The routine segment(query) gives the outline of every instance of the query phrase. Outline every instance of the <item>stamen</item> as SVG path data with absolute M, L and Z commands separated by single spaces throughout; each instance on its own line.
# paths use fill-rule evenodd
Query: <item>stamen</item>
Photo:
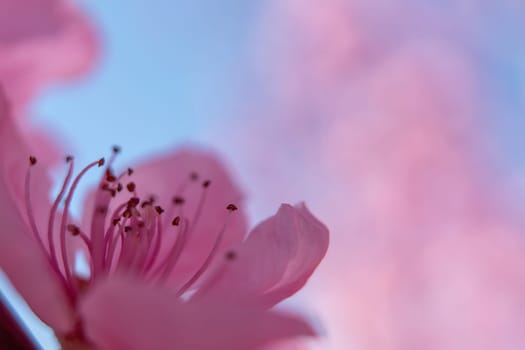
M 80 181 L 85 174 L 92 168 L 96 166 L 102 166 L 104 163 L 104 157 L 99 160 L 91 163 L 87 166 L 77 175 L 72 184 L 65 201 L 64 212 L 62 218 L 60 232 L 60 244 L 63 263 L 64 266 L 65 278 L 71 284 L 71 270 L 68 261 L 66 242 L 66 231 L 67 221 L 69 217 L 69 210 L 72 199 L 76 189 Z
M 44 245 L 37 227 L 32 208 L 31 203 L 30 191 L 31 173 L 31 168 L 36 165 L 37 161 L 36 157 L 30 155 L 29 160 L 30 165 L 27 170 L 25 180 L 25 205 L 28 218 L 31 228 L 34 237 L 44 253 L 47 255 L 47 251 Z
M 154 244 L 153 248 L 143 270 L 144 275 L 145 273 L 146 275 L 149 271 L 154 265 L 158 257 L 160 250 L 162 239 L 162 221 L 159 215 L 157 218 L 157 226 L 156 235 L 153 237 L 155 241 Z
M 167 255 L 157 268 L 152 274 L 152 278 L 154 278 L 160 274 L 159 283 L 163 282 L 167 278 L 178 261 L 185 245 L 186 240 L 188 233 L 188 224 L 186 224 L 186 220 L 181 220 L 179 216 L 179 219 L 181 225 L 176 227 L 179 227 L 179 231 L 174 243 L 171 248 Z
M 73 236 L 77 237 L 77 236 L 81 238 L 87 247 L 90 252 L 91 252 L 91 242 L 89 238 L 84 232 L 82 232 L 78 226 L 72 224 L 68 224 L 67 227 L 68 232 L 70 232 Z
M 180 296 L 186 292 L 202 275 L 207 269 L 210 265 L 219 247 L 229 222 L 230 216 L 229 216 L 218 235 L 210 252 L 204 262 L 194 275 L 183 285 L 177 293 L 178 296 Z M 227 209 L 231 212 L 230 206 L 235 207 L 233 204 L 229 204 Z
M 108 254 L 112 240 L 115 228 L 121 221 L 121 211 L 129 205 L 127 203 L 123 203 L 116 208 L 113 213 L 111 217 L 111 223 L 105 233 L 104 238 L 104 255 L 103 268 L 105 267 L 108 258 Z
M 124 232 L 125 222 L 121 224 L 119 224 L 119 229 L 118 231 L 111 241 L 111 242 L 107 251 L 105 266 L 108 273 L 111 271 L 112 264 L 118 240 L 120 239 L 121 243 L 121 248 L 122 250 L 124 236 Z
M 59 204 L 63 197 L 65 193 L 70 182 L 74 167 L 74 161 L 72 156 L 66 156 L 65 160 L 69 165 L 67 173 L 59 193 L 55 199 L 51 208 L 48 220 L 48 229 L 47 233 L 48 241 L 52 262 L 58 269 L 58 260 L 53 239 L 54 224 Z

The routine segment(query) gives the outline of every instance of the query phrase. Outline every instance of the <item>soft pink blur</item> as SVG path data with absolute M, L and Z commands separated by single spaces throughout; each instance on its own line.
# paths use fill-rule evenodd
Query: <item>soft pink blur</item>
M 43 148 L 49 150 L 41 160 L 50 164 L 61 158 L 59 142 L 55 133 L 46 132 L 42 126 L 36 127 L 27 122 L 30 105 L 43 89 L 59 82 L 65 82 L 79 77 L 93 67 L 99 52 L 99 42 L 93 26 L 85 14 L 70 0 L 0 0 L 0 85 L 10 101 L 16 121 L 21 126 L 20 131 L 32 148 Z
M 98 51 L 97 39 L 92 26 L 71 0 L 0 0 L 0 82 L 5 88 L 8 97 L 16 110 L 25 105 L 31 97 L 43 87 L 48 84 L 76 77 L 92 66 Z
M 430 2 L 346 1 L 280 0 L 269 1 L 255 41 L 257 77 L 265 95 L 248 102 L 244 115 L 264 116 L 243 121 L 240 127 L 246 132 L 238 140 L 248 150 L 245 162 L 251 165 L 251 177 L 260 184 L 254 197 L 272 204 L 279 197 L 305 197 L 327 222 L 333 233 L 333 244 L 320 273 L 305 296 L 320 313 L 327 335 L 321 348 L 342 350 L 445 349 L 520 349 L 525 346 L 525 334 L 521 328 L 525 318 L 525 246 L 522 232 L 523 223 L 517 218 L 505 177 L 499 172 L 497 154 L 488 130 L 486 106 L 482 105 L 487 89 L 477 57 L 489 30 L 485 19 L 495 6 L 488 2 L 458 1 L 446 8 Z M 519 10 L 511 0 L 500 3 L 501 8 Z

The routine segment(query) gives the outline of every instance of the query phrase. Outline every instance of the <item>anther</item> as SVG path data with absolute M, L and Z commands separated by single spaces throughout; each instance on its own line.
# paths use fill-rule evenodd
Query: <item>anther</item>
M 177 216 L 173 219 L 172 224 L 174 226 L 178 226 L 180 223 L 180 216 Z
M 104 158 L 100 158 L 98 161 L 98 166 L 100 167 L 104 165 L 105 164 L 105 160 Z
M 236 211 L 238 209 L 236 205 L 232 204 L 228 204 L 226 208 L 228 210 L 232 212 L 232 211 Z
M 72 224 L 68 224 L 67 226 L 67 230 L 74 236 L 76 236 L 80 234 L 80 230 L 76 225 Z
M 107 171 L 106 169 L 106 175 L 105 173 L 106 181 L 111 182 L 115 182 L 117 179 L 115 175 L 108 169 Z
M 152 205 L 155 203 L 156 199 L 152 194 L 148 199 L 143 201 L 141 205 L 141 208 L 143 208 L 149 205 L 151 206 Z
M 131 176 L 133 174 L 134 170 L 132 168 L 128 168 L 127 171 L 128 176 Z
M 228 251 L 225 255 L 226 260 L 231 261 L 235 260 L 237 257 L 237 253 L 234 251 L 230 251 L 232 250 Z
M 121 152 L 121 150 L 120 146 L 114 145 L 112 148 L 113 153 L 117 154 Z
M 185 199 L 184 198 L 179 196 L 174 196 L 172 200 L 173 204 L 180 205 L 184 203 L 185 201 Z
M 96 209 L 97 213 L 102 214 L 106 214 L 108 210 L 108 208 L 104 206 L 101 206 Z
M 121 192 L 123 188 L 123 185 L 120 183 L 118 183 L 117 186 L 117 192 Z
M 73 156 L 69 155 L 68 154 L 65 158 L 65 161 L 68 163 L 72 161 L 73 160 Z
M 163 213 L 164 211 L 164 209 L 160 206 L 156 205 L 158 206 L 155 206 L 155 209 L 156 211 L 159 215 Z
M 208 188 L 211 183 L 211 181 L 209 180 L 207 180 L 202 183 L 203 188 Z
M 37 161 L 36 157 L 32 156 L 30 156 L 29 159 L 30 165 L 32 166 L 36 164 L 37 162 Z
M 133 197 L 128 200 L 128 208 L 134 208 L 140 203 L 140 199 L 137 197 Z
M 124 232 L 126 232 L 126 233 L 131 231 L 132 229 L 132 227 L 130 226 L 125 226 L 124 228 Z
M 118 218 L 113 219 L 112 224 L 113 222 L 114 227 L 115 226 L 120 222 L 120 217 Z
M 197 172 L 191 172 L 190 174 L 190 178 L 193 182 L 194 181 L 198 180 L 199 177 Z
M 140 229 L 141 228 L 145 227 L 145 225 L 144 221 L 139 221 L 137 225 Z
M 136 186 L 134 182 L 131 182 L 127 184 L 126 187 L 129 192 L 134 192 L 136 188 Z
M 128 209 L 127 209 L 122 213 L 122 217 L 126 218 L 130 218 L 132 215 L 131 211 Z

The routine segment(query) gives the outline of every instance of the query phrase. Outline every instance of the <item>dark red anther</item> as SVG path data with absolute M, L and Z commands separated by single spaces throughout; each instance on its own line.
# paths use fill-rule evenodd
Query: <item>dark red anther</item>
M 180 216 L 177 216 L 173 219 L 172 224 L 172 225 L 177 226 L 180 224 L 180 220 L 181 220 Z
M 131 176 L 133 174 L 134 170 L 132 168 L 128 168 L 127 171 L 128 176 Z
M 117 184 L 117 190 L 116 188 L 117 192 L 121 192 L 123 188 L 123 185 L 120 183 Z
M 136 188 L 136 186 L 134 182 L 131 182 L 127 184 L 126 187 L 129 192 L 134 192 Z
M 132 227 L 130 226 L 125 226 L 124 228 L 124 232 L 130 232 L 132 229 Z
M 106 214 L 108 210 L 108 208 L 104 206 L 99 206 L 101 207 L 97 207 L 96 211 L 98 212 L 96 213 L 102 214 Z
M 128 200 L 128 205 L 127 203 L 128 208 L 134 208 L 140 203 L 140 199 L 137 197 L 133 197 Z
M 232 261 L 236 259 L 237 257 L 237 253 L 234 251 L 230 251 L 232 250 L 228 251 L 225 255 L 225 257 L 228 261 Z
M 29 159 L 30 165 L 32 166 L 36 164 L 37 162 L 37 161 L 36 157 L 32 156 L 30 156 Z
M 163 213 L 164 211 L 164 209 L 160 206 L 156 205 L 158 206 L 155 206 L 155 209 L 156 211 L 159 215 Z
M 104 165 L 105 164 L 105 160 L 104 158 L 100 158 L 98 161 L 98 166 L 100 167 Z
M 68 154 L 65 158 L 65 161 L 68 163 L 72 161 L 73 160 L 73 156 L 69 155 Z
M 67 230 L 74 236 L 76 236 L 80 234 L 80 230 L 77 226 L 72 224 L 68 224 L 67 226 Z
M 126 218 L 130 218 L 132 215 L 131 210 L 127 209 L 122 213 L 122 217 Z
M 210 180 L 207 180 L 202 183 L 203 188 L 208 188 L 210 186 L 211 182 Z
M 137 225 L 140 229 L 141 228 L 145 227 L 145 225 L 144 221 L 139 221 Z
M 228 204 L 226 208 L 227 210 L 232 211 L 236 211 L 238 209 L 236 205 L 232 204 Z
M 106 175 L 105 173 L 106 181 L 111 182 L 115 182 L 117 179 L 115 175 L 113 174 L 112 174 L 111 170 L 107 169 L 109 170 L 106 170 Z
M 113 222 L 114 227 L 115 226 L 120 222 L 120 217 L 118 218 L 113 219 L 112 224 Z
M 185 200 L 184 198 L 179 196 L 174 196 L 172 200 L 173 204 L 178 205 L 184 204 Z
M 121 152 L 121 150 L 120 146 L 116 145 L 115 144 L 112 148 L 113 153 L 117 154 Z

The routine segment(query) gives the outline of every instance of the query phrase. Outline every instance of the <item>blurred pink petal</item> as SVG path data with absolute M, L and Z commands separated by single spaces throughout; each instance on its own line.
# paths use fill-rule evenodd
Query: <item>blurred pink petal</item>
M 169 291 L 128 282 L 116 278 L 100 283 L 84 300 L 80 309 L 85 323 L 87 335 L 101 350 L 125 350 L 158 349 L 213 350 L 218 349 L 241 350 L 254 349 L 266 344 L 285 338 L 303 335 L 314 335 L 313 331 L 304 321 L 286 315 L 255 308 L 230 304 L 221 300 L 202 302 L 180 302 L 175 295 Z
M 230 251 L 232 262 L 216 275 L 216 279 L 210 281 L 210 286 L 203 286 L 204 293 L 220 299 L 239 302 L 258 303 L 267 306 L 272 306 L 295 293 L 304 285 L 324 256 L 328 247 L 328 229 L 314 217 L 303 204 L 293 207 L 289 205 L 283 204 L 275 215 L 265 220 L 253 229 L 245 242 L 236 249 Z
M 72 1 L 68 0 L 0 0 L 0 82 L 6 86 L 6 91 L 16 110 L 21 106 L 26 104 L 28 100 L 46 84 L 73 78 L 83 73 L 92 66 L 98 51 L 98 44 L 93 27 Z
M 25 146 L 17 137 L 13 122 L 10 118 L 8 104 L 0 93 L 0 213 L 2 213 L 2 229 L 0 233 L 0 265 L 18 291 L 31 306 L 35 313 L 45 322 L 59 332 L 63 332 L 71 330 L 74 324 L 74 319 L 72 306 L 60 279 L 49 263 L 47 257 L 33 237 L 28 225 L 20 214 L 22 212 L 21 203 L 16 203 L 15 199 L 22 203 L 22 194 L 16 193 L 17 184 L 25 174 L 17 173 L 20 163 L 26 163 L 26 171 L 29 166 L 27 157 L 24 153 Z M 41 199 L 35 202 L 44 207 L 49 207 Z M 45 182 L 40 184 L 45 186 Z

